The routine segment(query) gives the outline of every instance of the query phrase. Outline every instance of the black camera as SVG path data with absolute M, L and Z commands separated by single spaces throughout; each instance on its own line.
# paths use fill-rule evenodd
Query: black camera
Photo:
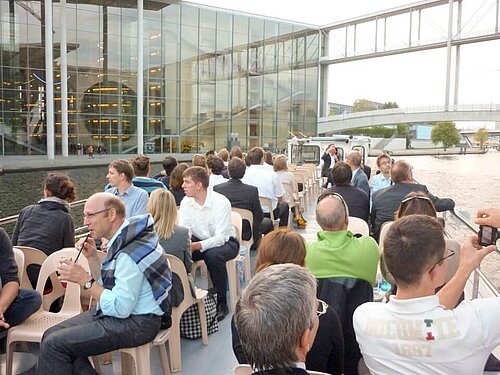
M 479 242 L 480 245 L 484 246 L 495 245 L 497 240 L 497 228 L 485 225 L 481 225 L 479 228 L 478 236 Z

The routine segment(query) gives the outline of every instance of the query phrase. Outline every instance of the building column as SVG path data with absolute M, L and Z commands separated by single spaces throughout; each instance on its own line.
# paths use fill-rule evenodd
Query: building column
M 144 99 L 144 86 L 143 82 L 144 78 L 144 74 L 143 33 L 143 29 L 144 25 L 143 20 L 143 0 L 137 0 L 137 13 L 138 21 L 137 36 L 138 40 L 137 49 L 138 58 L 137 71 L 137 153 L 141 155 L 144 151 L 143 149 L 144 143 L 144 121 L 143 117 Z
M 67 67 L 67 39 L 66 16 L 66 0 L 60 0 L 60 11 L 61 33 L 61 43 L 60 47 L 61 53 L 61 129 L 62 151 L 62 157 L 68 157 L 68 90 Z
M 47 153 L 48 160 L 53 160 L 55 157 L 55 145 L 54 122 L 54 86 L 53 63 L 53 23 L 52 0 L 45 0 L 45 47 L 46 89 L 45 96 L 46 118 L 46 131 Z
M 451 75 L 451 70 L 452 50 L 453 28 L 453 4 L 454 0 L 449 0 L 449 13 L 448 26 L 447 49 L 447 59 L 446 76 L 445 99 L 445 111 L 447 111 L 450 103 L 450 97 Z
M 329 69 L 330 65 L 323 64 L 319 64 L 318 86 L 319 88 L 318 113 L 318 117 L 328 117 L 328 101 Z M 326 34 L 322 31 L 319 31 L 320 45 L 320 54 L 319 58 L 328 56 L 329 51 L 328 44 L 329 41 L 328 34 Z

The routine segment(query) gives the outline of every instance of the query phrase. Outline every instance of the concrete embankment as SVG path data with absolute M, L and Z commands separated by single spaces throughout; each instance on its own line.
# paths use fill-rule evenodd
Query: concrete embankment
M 375 157 L 379 155 L 384 152 L 386 153 L 388 152 L 394 156 L 429 156 L 456 155 L 479 154 L 483 154 L 489 151 L 476 148 L 450 148 L 446 150 L 440 149 L 416 149 L 384 150 L 370 149 L 369 156 Z M 497 151 L 492 150 L 493 153 Z
M 111 161 L 119 159 L 131 159 L 134 155 L 105 154 L 99 157 L 95 154 L 93 159 L 88 157 L 88 155 L 81 156 L 71 155 L 66 158 L 58 155 L 52 160 L 48 160 L 47 155 L 25 156 L 21 155 L 0 157 L 0 174 L 31 171 L 38 170 L 59 170 L 81 168 L 90 168 L 109 165 Z M 166 154 L 152 154 L 148 155 L 151 159 L 152 164 L 161 164 Z M 192 154 L 170 154 L 175 157 L 180 162 L 191 162 Z

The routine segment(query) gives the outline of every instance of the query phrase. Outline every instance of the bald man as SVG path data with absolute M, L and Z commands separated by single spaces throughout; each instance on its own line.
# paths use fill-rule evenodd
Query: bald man
M 98 304 L 90 309 L 47 330 L 43 337 L 38 362 L 38 375 L 96 374 L 87 357 L 126 347 L 136 347 L 152 341 L 160 330 L 161 318 L 169 310 L 168 295 L 171 285 L 171 275 L 168 263 L 153 227 L 153 220 L 149 214 L 136 216 L 127 220 L 125 204 L 112 193 L 96 193 L 88 199 L 84 207 L 84 223 L 88 228 L 90 236 L 77 244 L 88 261 L 92 274 L 87 273 L 83 267 L 72 261 L 61 261 L 58 269 L 60 281 L 77 283 L 87 290 Z M 96 249 L 94 239 L 108 238 L 106 255 L 101 265 Z
M 370 217 L 372 228 L 374 238 L 378 240 L 382 224 L 388 221 L 393 221 L 395 213 L 399 207 L 404 197 L 411 192 L 423 192 L 427 194 L 432 201 L 435 207 L 438 212 L 454 209 L 455 203 L 451 198 L 438 198 L 430 193 L 425 185 L 416 183 L 413 177 L 412 166 L 403 159 L 393 164 L 391 171 L 391 178 L 394 184 L 375 192 L 372 198 L 372 205 Z
M 322 230 L 317 233 L 317 241 L 307 244 L 306 266 L 318 280 L 318 297 L 326 301 L 337 313 L 341 322 L 344 339 L 345 352 L 344 374 L 357 374 L 357 364 L 361 356 L 352 324 L 352 314 L 358 305 L 373 300 L 373 293 L 372 286 L 375 282 L 379 253 L 377 244 L 374 239 L 368 236 L 357 238 L 347 229 L 349 212 L 346 203 L 338 193 L 320 195 L 316 208 L 316 219 Z

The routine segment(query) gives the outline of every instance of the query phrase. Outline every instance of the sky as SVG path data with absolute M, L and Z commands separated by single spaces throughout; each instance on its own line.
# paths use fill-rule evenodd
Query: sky
M 446 49 L 438 49 L 428 51 L 340 64 L 330 65 L 328 101 L 352 105 L 356 99 L 364 98 L 379 102 L 396 101 L 400 107 L 414 107 L 444 105 L 445 99 Z M 357 17 L 379 11 L 413 3 L 416 1 L 392 0 L 309 0 L 305 1 L 291 0 L 195 0 L 196 3 L 317 25 L 322 25 Z M 500 53 L 500 40 L 462 46 L 460 65 L 459 104 L 481 104 L 500 103 Z M 481 30 L 490 29 L 494 24 L 495 0 L 463 0 L 463 33 L 471 36 Z M 429 38 L 439 35 L 446 35 L 447 5 L 430 11 L 423 17 L 422 28 Z M 395 24 L 388 36 L 394 39 L 394 43 L 402 42 L 409 23 L 406 19 Z M 368 34 L 360 35 L 360 43 L 372 35 Z

